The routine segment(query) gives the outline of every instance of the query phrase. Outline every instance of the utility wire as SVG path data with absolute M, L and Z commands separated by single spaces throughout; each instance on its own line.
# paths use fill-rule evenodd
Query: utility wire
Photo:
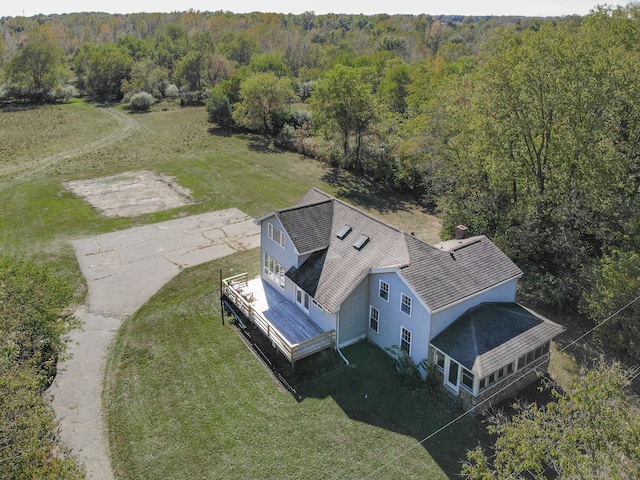
M 406 455 L 411 451 L 441 432 L 445 430 L 481 406 L 488 402 L 528 374 L 530 370 L 524 372 L 512 381 L 473 407 L 467 410 L 449 422 L 427 436 L 421 440 L 415 445 L 393 458 L 383 464 L 379 467 L 368 474 L 363 479 L 369 478 L 380 471 L 385 468 L 391 463 L 396 461 Z M 628 308 L 636 302 L 640 300 L 640 295 L 624 306 L 583 334 L 562 348 L 558 350 L 558 354 L 563 352 L 588 335 Z M 640 369 L 631 380 L 632 382 L 640 373 Z M 550 358 L 550 352 L 544 355 Z

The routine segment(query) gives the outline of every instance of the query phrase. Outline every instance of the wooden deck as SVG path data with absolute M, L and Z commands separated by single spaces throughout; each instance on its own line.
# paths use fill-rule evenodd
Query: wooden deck
M 259 328 L 285 356 L 293 365 L 295 361 L 334 345 L 335 331 L 324 332 L 299 308 L 287 300 L 278 292 L 259 277 L 248 281 L 246 273 L 222 280 L 222 293 L 245 317 Z

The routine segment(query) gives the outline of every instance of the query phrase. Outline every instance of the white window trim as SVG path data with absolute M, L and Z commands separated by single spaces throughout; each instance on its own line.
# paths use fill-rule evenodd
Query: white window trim
M 400 311 L 406 315 L 410 317 L 411 317 L 412 313 L 412 307 L 413 301 L 412 303 L 412 298 L 404 293 L 401 293 L 400 302 Z M 409 311 L 408 313 L 403 310 L 403 305 L 405 305 L 406 304 L 402 301 L 406 298 L 409 301 L 408 306 Z
M 274 283 L 278 285 L 281 289 L 285 289 L 285 271 L 284 267 L 280 264 L 272 257 L 266 252 L 264 252 L 263 261 L 264 262 L 263 269 L 264 274 Z M 269 258 L 274 264 L 274 270 L 269 269 Z M 281 273 L 277 273 L 279 269 Z
M 445 385 L 453 390 L 456 394 L 459 392 L 459 388 L 461 381 L 461 369 L 463 368 L 461 364 L 450 357 L 447 356 L 445 360 L 445 374 L 444 379 Z M 449 381 L 450 371 L 452 362 L 458 365 L 457 377 L 455 385 Z
M 284 232 L 270 222 L 268 224 L 268 237 L 284 249 L 286 246 L 286 241 L 285 237 Z M 278 234 L 278 239 L 275 238 L 275 232 L 279 233 Z
M 380 317 L 379 310 L 372 305 L 370 305 L 369 320 L 369 328 L 376 333 L 379 333 L 380 325 Z M 376 320 L 377 328 L 375 329 L 374 330 L 371 326 L 371 322 L 373 315 L 373 311 L 375 311 L 377 315 L 376 316 Z
M 408 332 L 409 336 L 409 351 L 406 353 L 411 357 L 412 343 L 413 336 L 411 331 L 403 326 L 401 326 L 400 331 L 400 348 L 403 352 L 402 346 L 403 338 L 403 334 L 405 331 Z
M 379 280 L 379 283 L 378 294 L 380 298 L 388 303 L 390 298 L 390 285 L 386 282 L 383 280 Z M 386 285 L 386 290 L 387 298 L 385 299 L 381 294 L 382 290 L 383 292 L 382 285 Z
M 464 389 L 473 394 L 475 394 L 476 377 L 473 372 L 463 366 L 459 364 L 460 371 L 459 372 L 459 387 Z M 464 373 L 465 371 L 469 373 L 471 377 L 472 381 L 472 386 L 470 387 L 463 383 Z
M 295 299 L 298 306 L 300 308 L 305 312 L 308 314 L 309 312 L 309 305 L 311 302 L 311 297 L 303 290 L 300 287 L 296 286 L 296 295 Z M 301 295 L 301 300 L 299 303 L 298 299 L 298 296 L 299 292 Z M 305 308 L 305 302 L 307 305 Z M 306 302 L 305 301 L 306 298 Z
M 442 352 L 441 351 L 434 348 L 433 350 L 434 352 L 433 361 L 435 366 L 437 370 L 443 373 L 445 369 L 446 361 L 447 356 Z M 441 368 L 438 364 L 437 360 L 440 355 L 443 359 L 443 365 Z

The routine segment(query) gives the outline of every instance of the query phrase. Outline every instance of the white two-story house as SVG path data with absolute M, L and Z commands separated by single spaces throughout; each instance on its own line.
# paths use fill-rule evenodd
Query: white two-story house
M 532 381 L 548 360 L 551 340 L 565 328 L 515 303 L 517 284 L 522 272 L 485 236 L 455 239 L 432 246 L 317 189 L 312 189 L 294 206 L 267 214 L 255 221 L 261 226 L 262 269 L 260 281 L 289 305 L 294 306 L 318 332 L 331 332 L 331 345 L 337 349 L 365 339 L 385 349 L 397 345 L 416 365 L 427 358 L 447 390 L 460 397 L 466 405 L 474 406 L 508 384 L 512 384 L 493 403 Z M 273 305 L 264 314 L 277 312 Z

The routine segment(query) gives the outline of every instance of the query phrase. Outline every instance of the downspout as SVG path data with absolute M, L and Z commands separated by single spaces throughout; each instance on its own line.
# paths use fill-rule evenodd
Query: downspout
M 339 320 L 340 318 L 340 314 L 339 310 L 336 314 L 336 349 L 340 356 L 346 364 L 348 366 L 350 366 L 350 363 L 348 359 L 344 356 L 339 347 L 339 338 L 340 324 Z

